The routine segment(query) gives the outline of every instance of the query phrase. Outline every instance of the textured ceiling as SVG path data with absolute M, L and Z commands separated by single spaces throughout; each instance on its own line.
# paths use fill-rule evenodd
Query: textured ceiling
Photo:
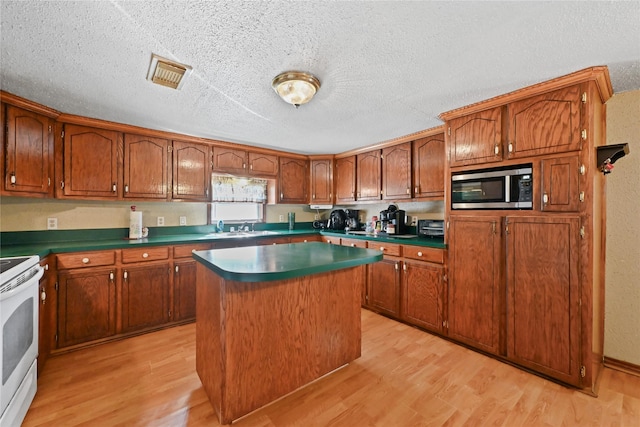
M 166 1 L 1 1 L 1 89 L 67 113 L 151 128 L 308 154 L 340 153 L 440 125 L 439 113 L 592 66 L 608 65 L 614 92 L 640 89 L 640 2 L 312 2 Z M 272 78 L 284 70 L 303 70 L 317 75 L 322 85 L 314 100 L 296 109 L 280 100 L 270 86 Z M 146 78 L 152 53 L 193 66 L 193 72 L 180 91 L 152 84 Z

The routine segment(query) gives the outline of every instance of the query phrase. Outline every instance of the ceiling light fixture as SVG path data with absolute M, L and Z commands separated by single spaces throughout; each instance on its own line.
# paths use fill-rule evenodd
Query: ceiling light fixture
M 320 87 L 320 81 L 314 76 L 308 73 L 296 71 L 286 71 L 275 77 L 272 82 L 272 87 L 281 98 L 286 102 L 297 107 L 310 101 Z

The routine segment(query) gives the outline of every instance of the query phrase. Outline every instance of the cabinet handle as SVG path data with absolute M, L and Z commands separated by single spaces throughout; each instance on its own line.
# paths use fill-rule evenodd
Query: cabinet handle
M 399 265 L 396 261 L 395 265 L 395 269 L 398 270 L 399 270 Z
M 148 259 L 149 255 L 148 253 L 144 253 L 143 252 L 142 257 L 146 259 L 147 257 Z
M 586 173 L 586 168 L 584 164 L 582 164 L 579 169 L 580 174 L 583 175 Z
M 127 185 L 126 184 L 124 188 L 126 194 L 127 193 L 129 192 L 129 186 Z
M 243 163 L 243 169 L 246 169 L 246 163 Z
M 88 264 L 90 261 L 90 259 L 86 257 L 82 259 L 82 263 L 84 264 Z
M 408 267 L 407 269 L 407 264 L 403 264 L 403 269 L 406 274 Z
M 547 193 L 543 193 L 543 204 L 548 204 L 549 198 Z
M 175 272 L 178 273 L 179 271 L 179 266 L 176 265 L 175 268 Z
M 414 189 L 414 193 L 417 194 L 418 194 L 419 190 L 418 192 L 418 188 L 417 185 Z
M 15 172 L 12 172 L 10 176 L 10 183 L 13 185 L 17 184 L 16 183 L 16 179 Z
M 417 255 L 417 256 L 422 257 L 423 256 L 422 252 L 418 252 Z
M 128 278 L 128 273 L 126 270 L 123 272 L 123 276 L 124 280 L 127 280 Z
M 406 194 L 411 194 L 411 189 L 409 188 L 406 189 Z
M 114 278 L 114 274 L 115 273 L 111 272 L 109 274 L 110 281 L 113 281 L 115 277 Z
M 282 200 L 283 196 L 283 193 L 280 193 L 280 197 Z
M 117 192 L 117 187 L 116 183 L 113 183 L 112 188 L 112 190 L 114 193 Z
M 45 304 L 47 295 L 46 294 L 45 287 L 41 288 L 40 298 L 43 305 Z
M 511 143 L 508 144 L 508 149 L 509 153 L 512 153 L 513 151 L 513 144 Z M 497 145 L 496 148 L 497 150 Z
M 254 165 L 250 164 L 250 170 L 253 170 L 253 166 Z
M 312 198 L 315 199 L 316 197 L 315 193 L 314 195 L 313 193 Z
M 48 263 L 44 265 L 44 270 L 47 271 L 49 270 L 49 265 Z

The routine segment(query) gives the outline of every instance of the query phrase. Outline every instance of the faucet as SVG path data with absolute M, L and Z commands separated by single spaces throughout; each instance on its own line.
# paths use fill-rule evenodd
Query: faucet
M 249 231 L 249 223 L 246 221 L 242 223 L 241 230 L 243 231 Z M 251 231 L 255 231 L 252 229 L 254 228 L 254 224 L 252 222 L 251 227 Z

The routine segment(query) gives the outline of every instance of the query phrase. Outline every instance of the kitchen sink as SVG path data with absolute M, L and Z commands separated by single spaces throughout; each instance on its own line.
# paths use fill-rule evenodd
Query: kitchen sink
M 211 233 L 210 236 L 218 238 L 233 238 L 254 237 L 270 235 L 276 235 L 280 233 L 276 231 L 264 230 L 257 230 L 255 231 L 234 231 L 215 233 Z

